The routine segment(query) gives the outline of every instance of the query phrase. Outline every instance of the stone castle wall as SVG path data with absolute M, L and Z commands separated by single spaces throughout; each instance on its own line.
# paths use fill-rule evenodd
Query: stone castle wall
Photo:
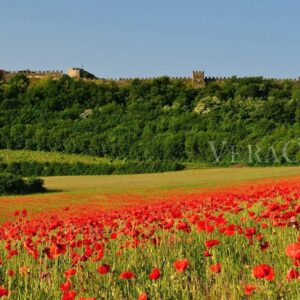
M 6 71 L 0 69 L 0 79 L 2 78 L 9 79 L 18 74 L 25 74 L 29 78 L 40 78 L 49 77 L 57 79 L 58 78 L 65 74 L 63 71 L 33 71 L 29 70 L 15 71 Z M 209 77 L 205 76 L 205 71 L 193 71 L 192 76 L 184 77 L 168 77 L 172 80 L 180 80 L 184 81 L 191 82 L 196 86 L 204 86 L 207 82 L 216 81 L 222 81 L 231 79 L 233 77 Z M 153 80 L 161 77 L 131 77 L 127 78 L 126 77 L 117 79 L 109 78 L 94 78 L 99 79 L 105 81 L 119 81 L 120 83 L 124 83 L 132 81 L 137 79 L 142 80 Z M 82 73 L 87 72 L 80 68 L 70 68 L 67 73 L 70 77 L 75 78 L 82 78 Z M 300 76 L 298 79 L 294 78 L 290 79 L 286 78 L 266 78 L 268 79 L 277 81 L 281 82 L 285 80 L 289 80 L 295 82 L 300 81 Z
M 61 77 L 64 73 L 65 72 L 57 70 L 53 71 L 33 71 L 29 70 L 15 71 L 9 71 L 1 70 L 3 75 L 5 79 L 9 79 L 18 74 L 23 74 L 27 76 L 29 78 L 41 78 L 46 77 L 57 78 Z

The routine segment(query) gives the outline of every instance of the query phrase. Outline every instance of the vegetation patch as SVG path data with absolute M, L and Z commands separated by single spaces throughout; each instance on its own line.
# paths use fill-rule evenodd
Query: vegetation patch
M 0 172 L 5 173 L 11 173 L 22 176 L 50 176 L 73 175 L 99 175 L 122 174 L 156 173 L 181 170 L 185 168 L 183 164 L 175 161 L 167 160 L 145 161 L 131 161 L 115 159 L 111 159 L 106 157 L 101 157 L 77 154 L 72 154 L 56 152 L 35 151 L 23 150 L 14 150 L 2 149 L 0 152 Z
M 26 194 L 41 193 L 46 191 L 46 188 L 44 186 L 44 182 L 42 179 L 38 178 L 31 178 L 23 179 L 22 177 L 7 173 L 5 174 L 0 174 L 0 195 L 22 194 Z
M 98 157 L 94 162 L 125 161 L 178 161 L 182 163 L 194 163 L 204 166 L 255 165 L 298 165 L 300 160 L 299 128 L 300 114 L 300 81 L 265 79 L 261 77 L 240 78 L 234 77 L 223 80 L 206 80 L 205 85 L 197 88 L 183 80 L 164 77 L 148 80 L 132 80 L 125 84 L 120 84 L 116 81 L 106 81 L 100 82 L 77 80 L 64 76 L 57 80 L 50 79 L 30 80 L 22 73 L 8 80 L 0 80 L 0 149 L 45 151 L 50 152 L 60 152 Z M 85 159 L 80 158 L 77 162 L 86 163 Z

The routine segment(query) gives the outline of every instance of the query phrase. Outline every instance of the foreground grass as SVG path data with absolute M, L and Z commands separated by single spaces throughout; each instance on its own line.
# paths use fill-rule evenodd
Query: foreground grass
M 229 299 L 236 300 L 249 298 L 245 293 L 245 287 L 250 284 L 254 289 L 251 293 L 251 299 L 278 299 L 297 300 L 300 292 L 299 278 L 289 280 L 285 277 L 289 269 L 300 269 L 284 252 L 288 244 L 296 243 L 299 235 L 295 224 L 299 224 L 299 203 L 300 185 L 296 182 L 291 184 L 282 181 L 261 187 L 251 188 L 233 193 L 226 191 L 216 193 L 208 199 L 196 194 L 192 197 L 182 196 L 179 202 L 171 199 L 166 204 L 149 206 L 138 206 L 133 209 L 96 215 L 91 213 L 88 217 L 64 218 L 57 217 L 33 221 L 20 218 L 16 223 L 5 225 L 1 228 L 0 255 L 3 259 L 0 275 L 3 279 L 1 285 L 9 291 L 10 299 L 22 300 L 57 299 L 71 300 L 81 298 L 86 299 L 137 299 L 143 293 L 147 294 L 148 299 L 180 299 L 184 300 L 213 299 Z M 269 280 L 263 278 L 254 277 L 253 268 L 264 263 L 274 270 L 275 277 Z M 180 273 L 174 266 L 174 262 L 185 258 L 188 263 Z M 154 267 L 160 269 L 160 275 L 155 280 L 148 277 Z M 125 271 L 132 272 L 132 278 L 123 279 L 120 275 Z M 105 264 L 109 266 L 108 272 L 102 273 L 96 270 Z M 207 240 L 215 240 L 219 243 L 214 246 L 207 246 Z M 216 273 L 211 267 L 219 262 L 221 267 Z M 71 286 L 61 288 L 60 285 L 69 281 Z M 290 215 L 294 215 L 293 225 L 290 224 Z M 65 274 L 71 267 L 72 275 Z

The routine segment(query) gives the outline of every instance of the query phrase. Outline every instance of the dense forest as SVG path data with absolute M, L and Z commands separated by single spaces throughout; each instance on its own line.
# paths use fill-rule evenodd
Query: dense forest
M 77 153 L 136 161 L 156 161 L 165 160 L 183 162 L 196 162 L 202 165 L 255 164 L 278 164 L 293 163 L 300 159 L 299 129 L 300 115 L 300 82 L 288 80 L 277 81 L 257 77 L 239 78 L 235 77 L 220 81 L 207 81 L 205 87 L 196 89 L 190 81 L 176 80 L 165 77 L 149 80 L 136 79 L 124 84 L 113 81 L 98 82 L 89 80 L 75 80 L 63 75 L 59 80 L 47 78 L 36 80 L 29 80 L 25 75 L 19 74 L 7 81 L 0 80 L 0 149 L 23 149 Z

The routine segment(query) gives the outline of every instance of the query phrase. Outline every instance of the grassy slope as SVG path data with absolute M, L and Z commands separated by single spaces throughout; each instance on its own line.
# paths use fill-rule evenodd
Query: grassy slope
M 82 176 L 49 177 L 45 178 L 46 187 L 55 190 L 61 190 L 65 192 L 79 193 L 83 192 L 100 193 L 113 193 L 117 192 L 124 193 L 141 193 L 161 190 L 159 191 L 181 188 L 212 188 L 252 180 L 264 178 L 278 178 L 288 176 L 300 176 L 300 167 L 269 167 L 253 168 L 245 167 L 243 168 L 220 168 L 208 169 L 186 170 L 178 172 L 171 172 L 151 174 L 123 175 Z
M 73 207 L 77 209 L 86 209 L 86 207 L 97 209 L 107 209 L 124 207 L 132 204 L 150 201 L 157 201 L 157 197 L 162 197 L 166 194 L 173 193 L 189 193 L 199 189 L 225 187 L 231 187 L 246 182 L 252 181 L 257 182 L 265 178 L 270 178 L 277 179 L 290 176 L 300 176 L 300 167 L 266 167 L 264 168 L 230 168 L 208 169 L 188 170 L 177 172 L 161 173 L 155 174 L 121 175 L 85 176 L 70 176 L 48 177 L 44 178 L 46 187 L 53 191 L 51 193 L 36 195 L 0 197 L 0 221 L 8 218 L 7 214 L 11 214 L 14 210 L 26 208 L 30 214 L 45 212 L 45 211 L 61 209 L 67 206 Z
M 51 162 L 70 163 L 70 164 L 74 163 L 78 163 L 78 162 L 87 164 L 108 163 L 112 163 L 112 160 L 108 158 L 104 158 L 85 155 L 75 154 L 67 154 L 59 152 L 30 151 L 26 150 L 14 150 L 2 149 L 0 152 L 0 161 L 5 162 L 29 162 L 33 161 L 42 162 Z M 121 162 L 114 160 L 115 163 Z

